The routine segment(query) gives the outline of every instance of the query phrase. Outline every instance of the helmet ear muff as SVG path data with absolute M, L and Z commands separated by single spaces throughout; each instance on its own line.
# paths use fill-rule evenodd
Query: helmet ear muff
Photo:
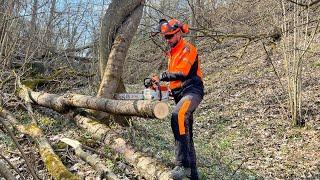
M 180 23 L 178 22 L 177 22 L 172 26 L 174 30 L 175 29 L 176 29 L 180 27 Z
M 181 31 L 184 33 L 188 33 L 189 31 L 188 25 L 187 24 L 183 24 L 181 28 Z

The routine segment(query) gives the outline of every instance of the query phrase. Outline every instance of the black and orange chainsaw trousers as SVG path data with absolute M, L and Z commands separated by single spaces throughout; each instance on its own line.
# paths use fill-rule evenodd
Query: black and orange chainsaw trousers
M 179 99 L 175 99 L 176 103 L 177 103 L 173 111 L 171 119 L 171 127 L 174 135 L 175 141 L 175 146 L 176 166 L 182 166 L 187 168 L 191 168 L 191 179 L 194 180 L 198 179 L 198 175 L 196 163 L 196 154 L 193 141 L 193 113 L 200 103 L 202 99 L 201 95 L 193 93 L 188 93 Z

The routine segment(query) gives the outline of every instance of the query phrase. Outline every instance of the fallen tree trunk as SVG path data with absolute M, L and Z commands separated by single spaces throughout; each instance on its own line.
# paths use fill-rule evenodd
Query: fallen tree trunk
M 34 123 L 26 124 L 28 125 L 23 125 L 20 123 L 18 121 L 10 112 L 1 107 L 0 108 L 0 116 L 6 119 L 13 125 L 14 125 L 17 130 L 22 133 L 31 136 L 37 143 L 40 155 L 48 171 L 52 176 L 55 179 L 69 179 L 78 180 L 79 178 L 71 173 L 63 164 L 58 156 L 56 155 L 41 129 Z
M 25 87 L 21 87 L 23 88 L 19 91 L 19 96 L 27 102 L 34 103 L 46 107 L 53 109 L 59 112 L 66 112 L 72 107 L 84 108 L 102 111 L 118 115 L 135 116 L 163 119 L 168 115 L 169 111 L 168 105 L 166 103 L 157 101 L 137 100 L 132 101 L 118 100 L 113 100 L 109 99 L 90 96 L 75 94 L 66 94 L 62 96 L 54 94 L 45 93 L 37 92 L 32 91 Z
M 150 157 L 145 156 L 141 153 L 134 150 L 131 146 L 126 143 L 124 139 L 120 138 L 118 134 L 107 127 L 106 125 L 94 120 L 77 115 L 74 119 L 76 120 L 77 125 L 81 127 L 91 133 L 93 137 L 102 141 L 105 145 L 109 147 L 116 152 L 123 155 L 126 161 L 132 165 L 138 173 L 144 177 L 144 178 L 149 179 L 168 180 L 170 175 L 168 169 L 160 163 Z
M 164 111 L 159 113 L 156 117 L 165 117 L 169 112 L 167 104 L 162 102 L 140 101 L 124 101 L 114 100 L 74 94 L 69 94 L 62 96 L 52 94 L 35 92 L 27 89 L 28 88 L 24 88 L 19 91 L 19 96 L 27 102 L 35 103 L 61 112 L 68 110 L 70 106 L 77 107 L 81 107 L 95 109 L 102 111 L 109 109 L 114 111 L 122 107 L 126 106 L 131 108 L 129 112 L 132 114 L 148 117 L 149 116 L 155 116 L 155 112 L 149 110 L 154 109 L 164 109 Z M 165 180 L 169 179 L 169 171 L 159 163 L 149 157 L 145 157 L 142 153 L 135 151 L 131 146 L 126 144 L 124 140 L 117 134 L 113 132 L 105 125 L 97 121 L 78 115 L 77 114 L 74 118 L 78 126 L 92 133 L 93 137 L 97 139 L 103 140 L 104 143 L 118 153 L 123 154 L 125 158 L 141 175 L 147 179 L 161 179 Z M 161 107 L 155 108 L 159 103 Z M 121 111 L 124 113 L 128 113 L 128 111 Z M 138 115 L 137 112 L 141 112 Z

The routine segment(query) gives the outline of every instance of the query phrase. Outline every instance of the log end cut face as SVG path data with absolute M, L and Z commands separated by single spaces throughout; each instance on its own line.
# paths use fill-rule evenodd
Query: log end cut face
M 168 103 L 160 102 L 156 104 L 153 111 L 155 112 L 153 112 L 155 116 L 155 117 L 159 119 L 163 119 L 167 117 L 169 113 L 169 108 L 167 104 Z

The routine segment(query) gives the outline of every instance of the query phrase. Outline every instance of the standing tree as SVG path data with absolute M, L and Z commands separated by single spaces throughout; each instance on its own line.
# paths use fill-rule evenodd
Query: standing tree
M 303 61 L 305 61 L 305 56 L 319 28 L 320 16 L 315 16 L 316 20 L 312 19 L 312 12 L 310 7 L 315 4 L 310 2 L 312 1 L 307 1 L 307 4 L 304 4 L 305 1 L 299 0 L 292 1 L 288 0 L 282 0 L 283 18 L 282 30 L 284 34 L 283 47 L 283 54 L 285 65 L 287 80 L 287 86 L 288 88 L 290 117 L 295 125 L 299 126 L 303 126 L 305 122 L 304 121 L 302 115 L 302 86 Z
M 124 64 L 129 46 L 134 35 L 137 30 L 140 20 L 142 16 L 144 0 L 113 0 L 109 6 L 107 11 L 102 20 L 101 26 L 100 49 L 100 71 L 102 79 L 97 96 L 112 99 L 114 93 L 118 92 L 125 91 L 121 76 L 123 72 Z M 100 119 L 107 115 L 104 113 L 99 113 L 98 118 Z

